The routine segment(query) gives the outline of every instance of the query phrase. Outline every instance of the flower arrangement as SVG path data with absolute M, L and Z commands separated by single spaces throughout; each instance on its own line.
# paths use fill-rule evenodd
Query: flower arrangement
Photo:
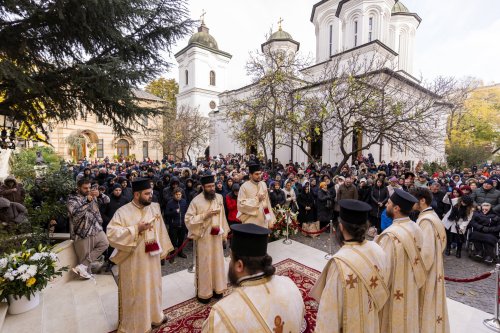
M 297 219 L 298 213 L 294 213 L 290 208 L 280 207 L 282 206 L 278 206 L 272 209 L 276 217 L 276 221 L 271 231 L 271 237 L 275 239 L 280 239 L 278 238 L 294 235 L 298 233 L 298 226 Z M 288 229 L 286 228 L 288 223 Z
M 29 299 L 37 292 L 45 288 L 51 279 L 56 276 L 61 276 L 63 271 L 67 271 L 69 267 L 55 268 L 58 260 L 57 255 L 45 246 L 39 245 L 37 249 L 27 249 L 25 246 L 26 242 L 24 240 L 19 251 L 15 251 L 10 254 L 4 254 L 0 259 L 0 299 L 4 299 L 10 295 L 17 299 L 24 296 Z

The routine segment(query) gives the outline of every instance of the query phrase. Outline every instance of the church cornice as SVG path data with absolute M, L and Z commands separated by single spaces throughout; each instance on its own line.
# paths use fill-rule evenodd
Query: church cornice
M 422 19 L 418 14 L 414 13 L 396 12 L 398 13 L 392 13 L 391 16 L 406 16 L 413 17 L 417 20 L 419 24 L 421 23 Z
M 288 39 L 277 39 L 269 40 L 264 43 L 261 44 L 261 50 L 264 51 L 264 48 L 265 46 L 274 42 L 290 42 L 296 45 L 297 47 L 297 51 L 298 51 L 300 47 L 300 43 L 292 39 L 286 38 Z
M 184 96 L 191 93 L 203 93 L 209 95 L 217 95 L 217 97 L 220 93 L 220 92 L 213 90 L 206 89 L 195 87 L 194 87 L 180 93 L 176 96 Z
M 323 0 L 313 5 L 310 21 L 313 22 L 314 17 L 317 6 L 318 7 L 331 0 Z M 343 5 L 347 3 L 352 0 L 341 0 L 338 5 L 337 8 L 335 15 L 337 17 L 339 17 L 342 9 Z M 395 4 L 396 3 L 400 0 L 395 0 Z
M 202 44 L 195 42 L 193 42 L 175 54 L 174 57 L 176 58 L 180 56 L 186 52 L 190 49 L 194 47 L 197 47 L 208 51 L 212 53 L 220 55 L 230 59 L 232 58 L 232 55 L 226 52 L 208 47 Z

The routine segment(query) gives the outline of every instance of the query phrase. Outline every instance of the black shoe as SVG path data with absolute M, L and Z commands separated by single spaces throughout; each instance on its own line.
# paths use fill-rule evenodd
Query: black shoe
M 196 299 L 197 297 L 198 302 L 199 302 L 203 304 L 208 304 L 210 301 L 210 299 L 203 299 L 197 296 Z
M 445 253 L 446 256 L 449 256 L 450 254 L 450 249 L 448 248 L 446 248 Z
M 178 253 L 178 257 L 183 258 L 187 258 L 187 255 L 181 251 L 181 252 Z
M 162 259 L 161 262 L 161 266 L 164 266 L 166 261 L 164 260 L 166 259 Z
M 219 293 L 214 293 L 213 296 L 214 299 L 221 299 L 223 298 L 223 294 L 222 293 L 218 294 Z
M 492 264 L 493 262 L 493 261 L 492 257 L 488 256 L 486 256 L 484 260 L 485 263 L 488 264 Z
M 461 250 L 458 250 L 457 248 L 456 254 L 456 258 L 461 258 Z
M 165 314 L 164 317 L 162 321 L 160 322 L 162 323 L 156 324 L 152 324 L 152 328 L 157 328 L 167 323 L 168 322 L 168 318 Z
M 175 256 L 173 256 L 169 259 L 169 263 L 172 264 L 175 262 Z

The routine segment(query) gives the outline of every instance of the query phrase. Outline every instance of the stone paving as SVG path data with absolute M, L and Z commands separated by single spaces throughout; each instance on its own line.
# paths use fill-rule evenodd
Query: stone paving
M 495 284 L 494 275 L 484 280 L 470 283 L 446 282 L 447 295 L 449 298 L 489 313 L 494 313 Z M 451 256 L 445 256 L 445 275 L 449 277 L 460 278 L 466 278 L 478 275 L 494 269 L 494 265 L 489 266 L 483 263 L 477 262 L 469 258 L 467 252 L 463 250 L 462 257 L 459 259 L 454 256 L 453 250 Z M 191 264 L 192 258 L 192 242 L 186 246 L 184 251 L 188 257 L 187 259 L 177 257 L 172 265 L 167 261 L 162 268 L 162 274 L 167 275 L 179 271 L 187 269 Z M 316 238 L 305 237 L 300 234 L 292 236 L 293 240 L 326 252 L 328 252 L 329 234 L 325 233 Z M 339 249 L 338 243 L 334 236 L 333 243 L 333 253 Z M 227 249 L 224 254 L 228 255 Z

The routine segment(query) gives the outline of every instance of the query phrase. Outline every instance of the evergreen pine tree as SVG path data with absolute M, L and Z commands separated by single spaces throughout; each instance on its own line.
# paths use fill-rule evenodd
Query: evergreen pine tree
M 164 57 L 176 42 L 190 32 L 194 21 L 189 19 L 185 0 L 0 0 L 0 113 L 15 118 L 17 123 L 24 123 L 31 135 L 41 134 L 48 138 L 51 123 L 76 119 L 91 113 L 97 116 L 98 121 L 110 125 L 119 135 L 132 133 L 131 125 L 145 115 L 154 115 L 158 110 L 137 106 L 134 102 L 133 89 L 150 81 L 168 69 L 170 65 Z

